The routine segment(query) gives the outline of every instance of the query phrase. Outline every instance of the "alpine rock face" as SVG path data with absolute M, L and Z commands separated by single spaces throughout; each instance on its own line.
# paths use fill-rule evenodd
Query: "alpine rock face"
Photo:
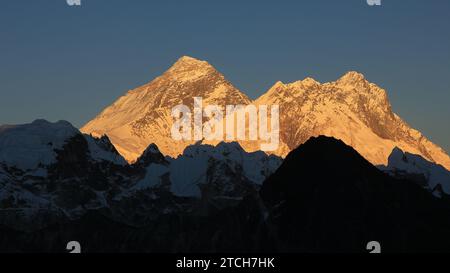
M 288 146 L 290 150 L 294 149 L 311 137 L 322 135 L 334 137 L 343 141 L 354 148 L 374 165 L 386 165 L 391 151 L 396 147 L 411 153 L 420 155 L 428 160 L 442 165 L 450 170 L 450 159 L 445 151 L 430 141 L 418 131 L 412 128 L 393 112 L 386 91 L 375 84 L 368 82 L 361 73 L 349 72 L 336 81 L 322 84 L 310 78 L 289 84 L 277 83 L 265 94 L 256 100 L 255 104 L 280 104 L 280 139 Z
M 393 112 L 385 90 L 374 84 L 367 81 L 361 73 L 349 72 L 336 81 L 322 84 L 310 78 L 288 84 L 278 82 L 263 95 L 253 102 L 238 90 L 207 62 L 188 57 L 182 57 L 164 74 L 147 84 L 129 92 L 119 99 L 81 129 L 82 132 L 96 136 L 107 135 L 120 153 L 130 162 L 135 161 L 151 142 L 155 143 L 163 154 L 175 157 L 181 154 L 185 148 L 194 142 L 172 140 L 170 131 L 173 121 L 171 114 L 172 107 L 179 104 L 192 105 L 194 96 L 204 97 L 204 104 L 230 105 L 272 105 L 277 104 L 280 108 L 280 147 L 273 153 L 283 157 L 311 137 L 322 135 L 334 137 L 353 147 L 374 165 L 387 165 L 388 157 L 395 146 L 406 152 L 419 155 L 450 170 L 450 159 L 445 151 L 430 141 L 418 131 L 412 128 Z M 238 141 L 246 151 L 256 151 L 259 146 L 252 142 Z
M 68 122 L 64 121 L 53 123 L 43 120 L 37 120 L 29 124 L 6 126 L 0 126 L 0 225 L 8 226 L 19 229 L 26 229 L 30 227 L 39 228 L 43 225 L 50 225 L 59 218 L 76 217 L 87 210 L 103 207 L 111 189 L 111 185 L 118 183 L 116 190 L 120 187 L 120 182 L 127 171 L 127 163 L 105 136 L 98 139 L 82 134 Z M 117 170 L 108 174 L 107 170 Z

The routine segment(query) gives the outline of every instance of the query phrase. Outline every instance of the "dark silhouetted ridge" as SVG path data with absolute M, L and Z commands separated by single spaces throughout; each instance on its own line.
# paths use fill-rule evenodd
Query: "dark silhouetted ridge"
M 450 213 L 448 203 L 435 198 L 425 190 L 413 182 L 394 179 L 378 170 L 352 148 L 341 141 L 327 137 L 321 136 L 316 138 L 312 138 L 289 154 L 279 169 L 265 181 L 261 190 L 261 196 L 270 212 L 269 220 L 276 229 L 277 240 L 281 251 L 334 252 L 363 252 L 368 241 L 380 241 L 386 251 L 400 252 L 449 249 L 446 245 L 450 242 L 450 222 L 446 216 Z

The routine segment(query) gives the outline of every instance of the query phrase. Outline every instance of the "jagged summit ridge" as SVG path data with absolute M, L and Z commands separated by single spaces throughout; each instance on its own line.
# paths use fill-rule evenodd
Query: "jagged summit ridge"
M 337 82 L 342 83 L 352 83 L 357 82 L 366 81 L 365 77 L 363 74 L 356 71 L 350 71 L 346 73 L 343 76 L 337 80 Z
M 308 86 L 301 84 L 276 84 L 265 94 L 256 100 L 256 104 L 279 104 L 281 109 L 280 118 L 280 127 L 281 139 L 291 150 L 303 143 L 312 136 L 324 135 L 334 137 L 342 140 L 347 144 L 353 147 L 374 165 L 385 165 L 392 150 L 396 146 L 408 152 L 421 155 L 429 161 L 436 162 L 450 169 L 450 159 L 446 153 L 436 145 L 432 143 L 418 131 L 412 128 L 397 115 L 393 111 L 386 91 L 377 85 L 368 81 L 360 72 L 348 72 L 336 81 Z

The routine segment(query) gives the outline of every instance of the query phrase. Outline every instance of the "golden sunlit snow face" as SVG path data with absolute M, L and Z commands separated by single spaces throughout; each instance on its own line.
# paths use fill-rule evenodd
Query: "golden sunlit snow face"
M 172 126 L 171 131 L 172 138 L 176 141 L 199 141 L 203 140 L 212 141 L 246 141 L 261 141 L 260 150 L 267 152 L 272 152 L 277 150 L 279 145 L 279 105 L 273 105 L 269 106 L 265 105 L 235 105 L 227 105 L 224 107 L 217 105 L 208 105 L 203 109 L 202 97 L 194 97 L 194 108 L 192 113 L 188 106 L 181 104 L 174 107 L 171 112 L 175 121 Z M 268 112 L 269 107 L 272 110 Z M 208 119 L 204 122 L 204 118 Z M 224 114 L 223 109 L 226 109 Z

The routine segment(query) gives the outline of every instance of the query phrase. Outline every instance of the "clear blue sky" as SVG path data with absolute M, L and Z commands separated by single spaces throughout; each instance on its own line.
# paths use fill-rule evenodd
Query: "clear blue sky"
M 289 82 L 310 76 L 320 81 L 332 81 L 350 69 L 360 71 L 370 80 L 387 89 L 395 112 L 434 141 L 450 152 L 450 0 L 382 0 L 382 7 L 369 7 L 364 0 L 345 0 L 275 1 L 253 0 L 237 1 L 189 0 L 172 1 L 124 0 L 82 0 L 82 7 L 69 7 L 64 0 L 9 0 L 0 2 L 0 124 L 25 123 L 41 117 L 53 121 L 65 119 L 80 127 L 126 91 L 149 81 L 169 67 L 179 56 L 186 55 L 207 60 L 216 67 L 241 90 L 253 98 L 259 96 L 278 80 Z

